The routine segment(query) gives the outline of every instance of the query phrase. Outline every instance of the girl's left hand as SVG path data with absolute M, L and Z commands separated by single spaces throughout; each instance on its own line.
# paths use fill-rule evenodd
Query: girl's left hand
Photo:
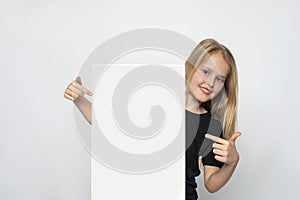
M 215 142 L 213 145 L 213 151 L 216 155 L 215 154 L 215 159 L 219 161 L 224 163 L 224 164 L 232 166 L 237 164 L 239 160 L 239 155 L 236 149 L 235 142 L 237 138 L 241 135 L 241 132 L 237 132 L 233 134 L 229 140 L 223 139 L 210 134 L 206 134 L 205 137 Z

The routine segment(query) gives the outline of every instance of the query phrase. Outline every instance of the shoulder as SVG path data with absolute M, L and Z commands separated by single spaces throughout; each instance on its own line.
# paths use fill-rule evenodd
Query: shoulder
M 221 122 L 215 115 L 211 114 L 210 122 L 208 130 L 208 132 L 218 137 L 220 137 L 222 134 L 222 124 Z

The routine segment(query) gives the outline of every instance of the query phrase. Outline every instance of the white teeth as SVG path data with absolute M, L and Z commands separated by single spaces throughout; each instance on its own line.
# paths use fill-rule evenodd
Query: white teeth
M 201 87 L 201 89 L 207 92 L 207 93 L 211 92 L 206 89 Z

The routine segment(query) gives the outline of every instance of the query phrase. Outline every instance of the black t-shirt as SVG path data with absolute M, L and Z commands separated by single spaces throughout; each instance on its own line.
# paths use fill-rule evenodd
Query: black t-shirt
M 197 185 L 195 178 L 200 175 L 199 165 L 198 158 L 201 154 L 203 165 L 218 166 L 220 169 L 223 165 L 223 163 L 215 159 L 212 146 L 213 142 L 205 138 L 205 134 L 208 133 L 222 138 L 222 127 L 220 121 L 213 117 L 210 112 L 202 114 L 197 114 L 186 110 L 185 112 L 186 116 L 186 178 L 186 200 L 195 200 L 199 198 L 196 191 Z

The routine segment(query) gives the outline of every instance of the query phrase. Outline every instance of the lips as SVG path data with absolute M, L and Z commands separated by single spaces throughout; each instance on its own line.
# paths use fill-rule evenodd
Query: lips
M 208 95 L 212 93 L 212 91 L 207 88 L 203 87 L 200 87 L 201 91 L 205 94 Z

